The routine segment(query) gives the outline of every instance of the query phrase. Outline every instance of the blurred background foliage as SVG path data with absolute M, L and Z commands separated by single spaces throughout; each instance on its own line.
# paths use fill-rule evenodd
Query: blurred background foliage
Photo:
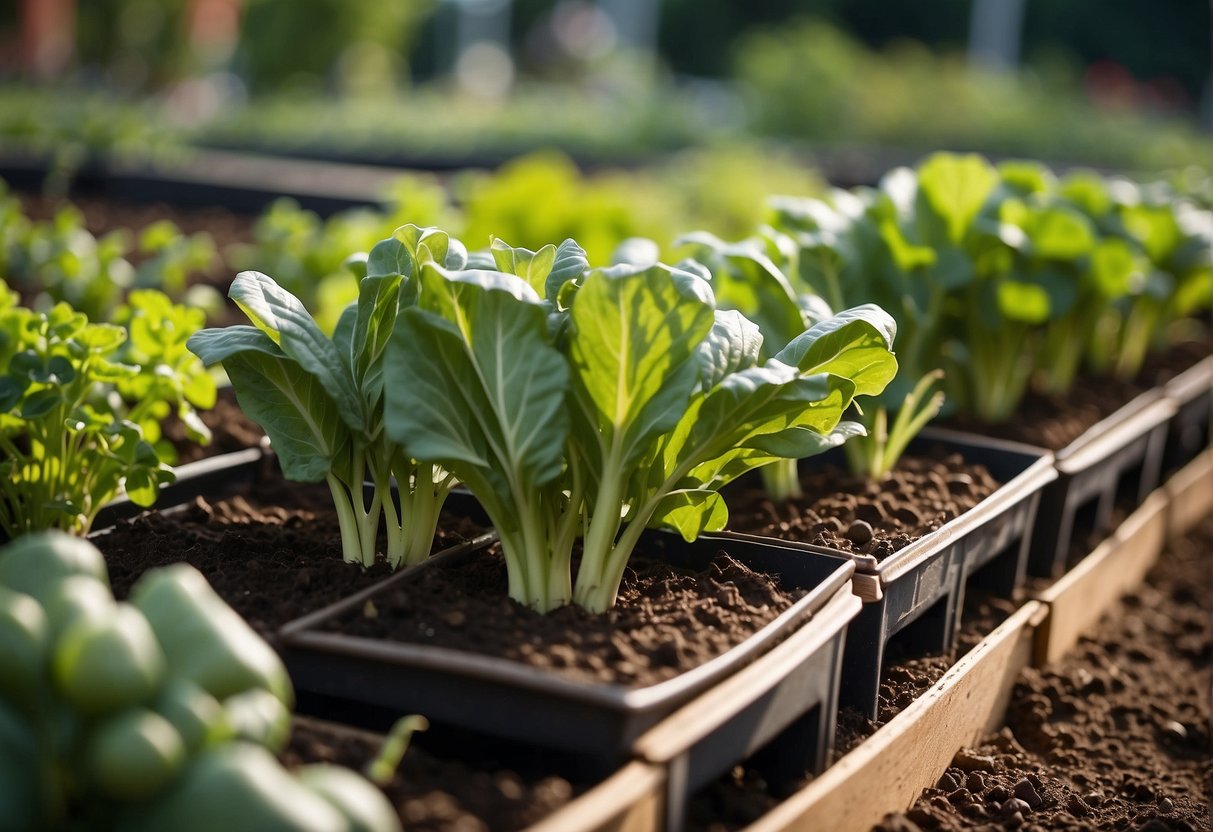
M 554 147 L 587 164 L 634 163 L 656 154 L 750 138 L 773 139 L 808 155 L 841 147 L 911 154 L 942 148 L 1152 171 L 1208 161 L 1204 130 L 1210 122 L 1210 4 L 1201 0 L 1066 0 L 935 0 L 905 4 L 873 0 L 246 0 L 19 0 L 0 9 L 0 143 L 91 152 L 202 144 L 438 167 L 499 163 L 518 153 Z

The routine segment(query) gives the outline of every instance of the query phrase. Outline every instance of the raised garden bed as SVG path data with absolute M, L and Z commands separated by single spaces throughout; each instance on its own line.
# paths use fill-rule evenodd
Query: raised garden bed
M 780 588 L 799 597 L 770 623 L 732 650 L 672 677 L 658 665 L 659 681 L 638 686 L 592 680 L 608 668 L 601 662 L 612 650 L 588 651 L 589 671 L 540 672 L 522 662 L 458 651 L 434 643 L 410 643 L 345 634 L 360 631 L 338 621 L 373 610 L 377 619 L 412 597 L 402 594 L 422 572 L 462 566 L 434 561 L 284 628 L 281 638 L 293 677 L 303 690 L 405 712 L 415 711 L 498 736 L 554 747 L 591 759 L 599 769 L 608 770 L 633 755 L 668 767 L 667 828 L 678 828 L 689 793 L 786 730 L 781 753 L 805 768 L 821 769 L 829 758 L 837 709 L 838 677 L 846 626 L 861 605 L 849 586 L 853 566 L 820 558 L 795 557 L 775 546 L 709 538 L 690 546 L 667 535 L 653 535 L 645 548 L 677 567 L 681 586 L 701 585 L 723 598 L 751 592 L 740 578 L 751 569 L 777 577 Z M 690 636 L 661 626 L 661 598 L 636 597 L 626 583 L 611 629 L 627 631 L 631 620 L 642 634 L 657 633 L 657 661 Z M 561 644 L 593 630 L 597 623 L 571 611 L 556 628 L 575 627 L 574 633 L 553 632 L 551 644 L 533 642 L 542 631 L 530 629 L 533 648 L 524 643 L 516 658 L 558 658 Z M 685 595 L 675 601 L 715 619 L 714 604 Z M 711 562 L 711 571 L 695 578 L 693 570 Z M 496 604 L 511 607 L 499 585 Z M 634 652 L 633 664 L 647 658 Z M 651 570 L 636 566 L 641 577 Z M 636 609 L 650 611 L 637 619 Z
M 907 811 L 882 822 L 881 832 L 939 829 L 1002 828 L 1117 828 L 1191 830 L 1206 828 L 1209 822 L 1208 787 L 1210 626 L 1209 607 L 1213 530 L 1207 518 L 1187 534 L 1173 539 L 1145 582 L 1109 608 L 1100 626 L 1081 640 L 1070 654 L 1045 668 L 1027 670 L 1016 687 L 1002 731 L 962 750 L 944 778 L 926 788 Z M 966 784 L 966 760 L 986 759 L 980 783 Z
M 933 452 L 935 460 L 957 453 L 968 465 L 978 464 L 1003 485 L 971 509 L 944 522 L 881 560 L 871 554 L 852 553 L 793 540 L 782 541 L 791 548 L 856 562 L 855 590 L 867 602 L 849 633 L 844 668 L 843 701 L 875 718 L 885 652 L 891 640 L 901 632 L 911 651 L 936 652 L 949 650 L 957 632 L 966 589 L 973 583 L 1010 599 L 1022 580 L 1041 489 L 1055 478 L 1051 456 L 1032 448 L 945 432 L 926 432 L 910 449 Z M 845 501 L 849 525 L 906 510 L 887 508 L 878 490 Z M 943 504 L 930 502 L 908 509 L 917 516 L 939 514 Z M 769 531 L 781 537 L 797 536 L 788 523 L 775 523 Z M 813 459 L 803 466 L 808 472 L 820 463 Z M 738 532 L 737 539 L 763 539 Z M 915 493 L 903 487 L 904 500 Z M 946 479 L 941 490 L 948 493 Z

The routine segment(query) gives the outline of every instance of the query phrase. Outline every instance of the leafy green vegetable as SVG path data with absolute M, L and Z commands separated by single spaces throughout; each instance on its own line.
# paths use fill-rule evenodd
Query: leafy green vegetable
M 691 540 L 702 531 L 722 528 L 728 516 L 716 490 L 741 474 L 784 456 L 802 457 L 840 443 L 856 429 L 839 421 L 859 384 L 845 374 L 862 365 L 854 350 L 881 342 L 883 358 L 868 354 L 870 374 L 891 373 L 893 321 L 875 306 L 857 309 L 809 328 L 766 362 L 758 363 L 762 337 L 755 326 L 736 312 L 716 311 L 711 286 L 697 270 L 625 263 L 605 269 L 570 268 L 561 283 L 532 270 L 549 255 L 532 256 L 499 244 L 496 265 L 526 264 L 527 277 L 489 270 L 456 271 L 428 263 L 421 268 L 418 305 L 404 310 L 387 352 L 387 431 L 416 458 L 431 460 L 459 478 L 478 497 L 499 531 L 506 556 L 511 598 L 545 611 L 573 601 L 595 612 L 612 606 L 627 561 L 646 525 L 667 525 Z M 570 572 L 574 543 L 582 536 L 582 560 L 574 582 Z M 569 240 L 557 250 L 575 251 Z
M 215 384 L 183 346 L 188 333 L 201 322 L 201 313 L 171 304 L 163 295 L 149 290 L 135 293 L 118 316 L 128 327 L 92 322 L 62 302 L 44 314 L 16 306 L 14 297 L 0 284 L 0 389 L 0 445 L 5 457 L 0 463 L 0 527 L 10 538 L 33 530 L 59 528 L 86 534 L 100 508 L 123 491 L 138 505 L 152 505 L 162 484 L 172 480 L 170 446 L 156 444 L 160 434 L 159 422 L 174 409 L 197 442 L 209 441 L 209 433 L 193 409 L 214 405 Z
M 381 516 L 387 528 L 387 558 L 392 567 L 418 562 L 429 554 L 440 510 L 455 480 L 446 472 L 428 463 L 416 463 L 384 430 L 384 352 L 397 324 L 398 311 L 416 295 L 416 272 L 423 263 L 438 262 L 460 267 L 467 261 L 463 246 L 438 229 L 403 226 L 390 238 L 377 244 L 366 258 L 357 301 L 345 308 L 331 337 L 324 334 L 302 303 L 268 276 L 251 271 L 239 274 L 228 292 L 254 325 L 203 330 L 190 338 L 188 345 L 207 365 L 222 362 L 234 386 L 242 409 L 267 431 L 288 480 L 328 482 L 341 525 L 344 560 L 373 565 Z M 375 486 L 369 506 L 364 499 L 363 485 L 367 479 Z M 399 510 L 393 497 L 392 480 L 398 485 Z
M 134 287 L 158 289 L 177 300 L 214 314 L 221 307 L 221 299 L 213 289 L 204 285 L 187 287 L 187 277 L 211 270 L 218 256 L 211 238 L 204 232 L 185 237 L 170 220 L 154 222 L 141 232 L 137 246 L 132 243 L 131 233 L 119 229 L 97 237 L 88 230 L 82 211 L 69 203 L 61 206 L 50 220 L 36 221 L 25 216 L 18 198 L 7 193 L 0 182 L 0 273 L 26 296 L 34 298 L 34 307 L 44 311 L 56 303 L 65 302 L 94 321 L 110 322 L 128 291 Z M 137 269 L 129 259 L 134 253 L 140 262 Z

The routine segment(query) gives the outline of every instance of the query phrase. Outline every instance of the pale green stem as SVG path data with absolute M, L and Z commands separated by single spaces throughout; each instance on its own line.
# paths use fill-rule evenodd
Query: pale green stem
M 760 473 L 762 477 L 765 490 L 770 499 L 776 502 L 782 502 L 802 497 L 803 493 L 799 476 L 798 461 L 794 459 L 778 459 L 760 468 Z
M 357 563 L 362 563 L 362 550 L 359 532 L 359 525 L 345 485 L 331 473 L 326 477 L 338 516 L 342 542 L 343 558 L 346 562 Z
M 588 532 L 583 543 L 583 557 L 578 573 L 574 594 L 575 601 L 589 609 L 594 609 L 587 601 L 606 591 L 603 585 L 610 584 L 607 573 L 611 554 L 622 520 L 623 483 L 619 476 L 620 468 L 617 449 L 613 446 L 603 465 L 601 480 L 590 519 Z

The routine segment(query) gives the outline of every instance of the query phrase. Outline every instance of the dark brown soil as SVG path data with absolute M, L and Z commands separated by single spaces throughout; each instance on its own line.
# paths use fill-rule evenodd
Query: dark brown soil
M 933 457 L 904 456 L 895 471 L 883 482 L 873 483 L 840 467 L 828 466 L 813 471 L 801 478 L 805 495 L 818 495 L 777 503 L 756 487 L 736 492 L 729 497 L 730 529 L 819 545 L 883 559 L 973 507 L 1000 486 L 983 466 L 966 464 L 959 454 L 942 451 Z
M 512 832 L 532 825 L 571 801 L 583 788 L 536 765 L 505 765 L 475 747 L 458 756 L 436 753 L 420 746 L 416 734 L 395 776 L 382 788 L 400 815 L 403 827 L 410 832 Z M 381 745 L 371 733 L 355 732 L 315 720 L 298 720 L 283 760 L 289 767 L 318 762 L 334 763 L 361 771 L 379 752 Z
M 969 417 L 954 416 L 946 421 L 946 425 L 979 434 L 1023 442 L 1056 451 L 1066 447 L 1088 429 L 1113 413 L 1137 396 L 1167 381 L 1213 353 L 1213 334 L 1206 333 L 1202 338 L 1177 343 L 1166 353 L 1150 356 L 1138 378 L 1130 381 L 1114 378 L 1079 377 L 1070 393 L 1064 396 L 1050 396 L 1034 393 L 1027 395 L 1013 418 L 1002 424 L 988 425 Z
M 872 721 L 854 708 L 840 708 L 835 736 L 834 760 L 839 759 L 874 733 L 940 680 L 956 662 L 1019 607 L 1013 602 L 983 594 L 974 594 L 966 599 L 960 632 L 953 650 L 946 654 L 912 657 L 898 656 L 894 643 L 886 657 L 887 670 L 879 691 L 877 720 Z M 702 832 L 727 832 L 743 828 L 775 808 L 782 796 L 807 785 L 813 778 L 807 775 L 792 779 L 774 790 L 760 772 L 749 766 L 739 765 L 693 797 L 690 828 Z
M 245 487 L 229 498 L 209 501 L 200 498 L 179 512 L 150 512 L 119 524 L 111 531 L 93 539 L 105 556 L 115 594 L 123 598 L 138 577 L 148 569 L 182 560 L 200 569 L 218 593 L 261 634 L 268 637 L 287 622 L 358 591 L 391 574 L 384 561 L 369 570 L 343 561 L 337 517 L 326 486 L 289 483 L 279 478 Z M 467 540 L 485 531 L 471 521 L 444 513 L 434 545 L 435 551 Z
M 755 572 L 721 551 L 705 570 L 691 571 L 634 555 L 626 573 L 616 606 L 605 614 L 593 614 L 571 604 L 543 615 L 508 598 L 504 559 L 495 551 L 491 557 L 478 557 L 464 564 L 424 570 L 415 580 L 373 600 L 373 607 L 341 618 L 328 625 L 341 633 L 447 647 L 507 658 L 578 679 L 642 687 L 667 680 L 696 667 L 738 645 L 790 607 L 802 592 L 780 590 L 776 579 Z
M 1193 830 L 1209 828 L 1209 798 L 1213 784 L 1213 758 L 1210 754 L 1211 602 L 1213 595 L 1213 521 L 1207 520 L 1195 533 L 1171 545 L 1144 585 L 1126 597 L 1104 620 L 1098 637 L 1083 639 L 1074 652 L 1051 668 L 1026 670 L 1015 689 L 1005 729 L 976 748 L 963 750 L 935 789 L 927 789 L 907 814 L 889 817 L 878 829 L 911 832 L 921 829 L 1092 829 Z

